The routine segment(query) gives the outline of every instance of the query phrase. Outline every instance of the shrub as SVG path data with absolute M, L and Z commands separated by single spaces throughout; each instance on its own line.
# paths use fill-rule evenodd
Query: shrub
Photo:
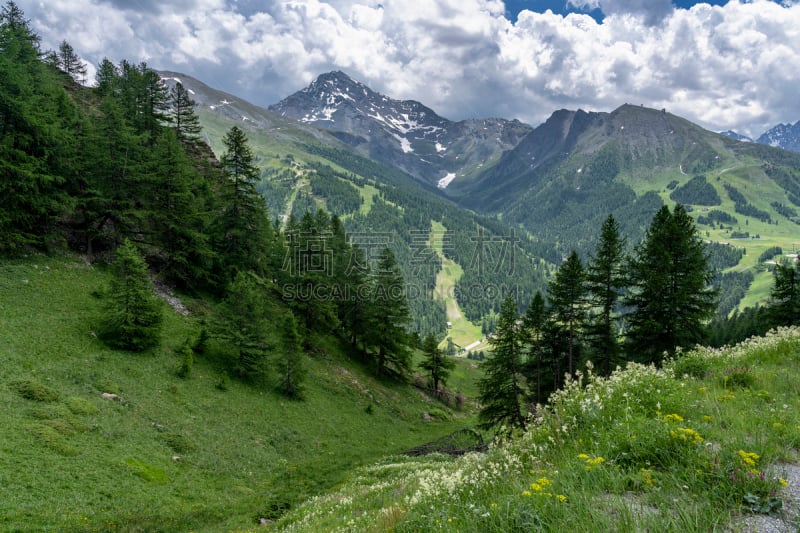
M 708 373 L 711 367 L 710 362 L 701 355 L 694 352 L 690 352 L 681 355 L 676 359 L 672 361 L 670 365 L 673 370 L 676 377 L 680 378 L 687 376 L 697 379 L 703 379 Z
M 756 381 L 755 376 L 749 367 L 734 367 L 726 370 L 721 377 L 721 383 L 724 388 L 738 387 L 743 388 L 752 388 Z
M 47 402 L 57 401 L 60 395 L 58 391 L 31 378 L 27 378 L 11 382 L 12 389 L 23 398 L 36 401 Z
M 222 374 L 215 384 L 215 388 L 221 391 L 227 391 L 230 386 L 230 377 L 226 374 Z
M 187 453 L 195 448 L 194 444 L 187 438 L 181 434 L 172 432 L 162 434 L 162 439 L 175 453 Z
M 179 377 L 185 379 L 189 377 L 193 367 L 194 357 L 194 353 L 192 349 L 191 342 L 187 339 L 175 353 L 182 359 L 176 372 Z
M 77 450 L 68 444 L 64 439 L 61 433 L 54 428 L 47 425 L 36 423 L 29 426 L 29 431 L 39 443 L 62 455 L 69 456 L 73 456 L 77 454 Z
M 94 404 L 87 400 L 79 397 L 70 397 L 65 402 L 66 405 L 70 412 L 76 415 L 90 415 L 98 413 L 98 408 Z

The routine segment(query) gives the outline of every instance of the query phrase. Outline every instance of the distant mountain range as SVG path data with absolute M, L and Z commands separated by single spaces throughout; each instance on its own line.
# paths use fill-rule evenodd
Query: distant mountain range
M 709 241 L 747 247 L 747 256 L 733 255 L 715 266 L 750 271 L 761 252 L 776 248 L 795 250 L 800 216 L 800 154 L 796 153 L 799 124 L 778 126 L 753 142 L 732 132 L 714 133 L 666 111 L 626 104 L 608 113 L 558 109 L 542 124 L 534 128 L 515 120 L 497 119 L 447 120 L 420 102 L 391 99 L 338 71 L 321 75 L 306 88 L 265 109 L 213 89 L 183 74 L 162 73 L 168 84 L 180 79 L 195 99 L 208 143 L 218 151 L 222 135 L 233 123 L 247 128 L 265 173 L 265 188 L 273 213 L 289 213 L 319 205 L 335 211 L 337 203 L 322 181 L 309 179 L 318 164 L 328 164 L 351 173 L 337 177 L 350 182 L 366 202 L 385 197 L 381 209 L 406 225 L 413 214 L 416 231 L 427 231 L 438 224 L 451 229 L 462 223 L 464 243 L 470 243 L 471 219 L 452 210 L 461 209 L 482 216 L 481 226 L 492 229 L 494 239 L 520 231 L 528 254 L 554 266 L 574 248 L 585 255 L 592 252 L 603 219 L 613 213 L 632 245 L 639 241 L 656 210 L 665 203 L 680 201 L 694 212 L 699 228 Z M 365 224 L 363 215 L 379 216 L 364 205 L 357 211 L 336 212 L 350 224 Z M 425 212 L 406 202 L 428 202 Z M 763 288 L 770 284 L 765 280 L 754 285 Z M 770 276 L 762 268 L 755 276 Z M 389 218 L 366 221 L 375 225 Z M 462 257 L 463 266 L 469 266 L 470 258 Z
M 800 121 L 794 124 L 778 124 L 758 137 L 755 142 L 785 149 L 797 152 L 800 152 Z M 722 134 L 741 141 L 749 142 L 753 142 L 753 139 L 730 130 L 721 133 Z

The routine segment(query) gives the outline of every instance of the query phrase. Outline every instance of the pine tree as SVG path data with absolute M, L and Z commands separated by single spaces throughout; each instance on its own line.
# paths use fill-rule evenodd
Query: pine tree
M 553 279 L 549 284 L 549 299 L 553 318 L 564 330 L 568 338 L 567 353 L 567 372 L 572 376 L 576 368 L 576 360 L 580 353 L 580 335 L 584 327 L 587 310 L 587 299 L 585 281 L 585 271 L 577 252 L 573 251 L 569 257 L 558 269 Z
M 586 284 L 592 303 L 597 312 L 590 320 L 587 329 L 587 337 L 595 355 L 599 358 L 601 375 L 607 376 L 618 359 L 620 350 L 618 338 L 615 314 L 620 297 L 627 283 L 623 269 L 624 251 L 625 244 L 619 233 L 619 227 L 613 215 L 609 215 L 602 226 L 600 238 L 595 255 L 590 260 L 587 266 Z
M 495 333 L 488 339 L 494 349 L 481 365 L 484 375 L 479 382 L 481 409 L 479 416 L 481 426 L 488 429 L 496 426 L 507 425 L 508 429 L 516 427 L 525 428 L 525 418 L 522 408 L 522 403 L 525 397 L 522 361 L 522 349 L 517 321 L 517 306 L 513 296 L 509 294 L 502 303 Z
M 776 326 L 787 326 L 800 324 L 800 263 L 786 263 L 775 264 L 773 273 L 774 283 L 770 295 L 770 300 L 767 307 L 767 314 L 771 323 Z
M 632 309 L 627 317 L 629 328 L 627 335 L 628 358 L 647 363 L 659 363 L 665 355 L 674 355 L 677 349 L 691 347 L 705 338 L 704 321 L 711 317 L 715 308 L 715 293 L 710 287 L 713 274 L 708 267 L 708 255 L 692 219 L 679 203 L 671 213 L 666 205 L 657 212 L 642 242 L 636 247 L 635 254 L 629 265 L 630 294 L 623 301 Z
M 438 396 L 440 383 L 444 387 L 450 374 L 455 365 L 455 361 L 451 358 L 444 355 L 438 346 L 438 342 L 432 333 L 429 333 L 423 341 L 422 349 L 423 353 L 423 359 L 419 365 L 422 369 L 427 371 L 433 384 L 434 393 Z
M 141 351 L 154 347 L 159 343 L 162 321 L 162 304 L 153 293 L 145 261 L 134 244 L 126 239 L 115 251 L 114 270 L 115 276 L 111 282 L 106 316 L 103 326 L 103 337 L 110 346 L 133 351 Z
M 363 342 L 367 351 L 372 351 L 372 358 L 377 374 L 392 374 L 398 377 L 404 377 L 410 369 L 411 356 L 409 348 L 410 337 L 405 328 L 410 321 L 409 307 L 405 290 L 405 282 L 400 272 L 394 255 L 389 248 L 385 248 L 380 254 L 372 280 L 370 298 L 365 310 L 365 330 Z

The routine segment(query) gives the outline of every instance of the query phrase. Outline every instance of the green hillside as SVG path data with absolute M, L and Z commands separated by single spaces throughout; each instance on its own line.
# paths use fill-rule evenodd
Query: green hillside
M 480 533 L 518 531 L 662 531 L 667 532 L 744 531 L 794 531 L 800 523 L 796 486 L 800 479 L 797 463 L 800 444 L 800 378 L 796 369 L 800 358 L 800 329 L 785 329 L 725 350 L 697 349 L 659 369 L 633 364 L 605 379 L 585 374 L 554 395 L 551 404 L 538 412 L 528 430 L 499 443 L 486 454 L 471 454 L 455 459 L 440 455 L 421 458 L 391 457 L 361 470 L 338 490 L 310 500 L 278 521 L 272 530 L 298 532 L 337 531 L 443 531 Z
M 110 350 L 95 337 L 109 275 L 101 266 L 91 266 L 76 256 L 35 257 L 4 262 L 0 268 L 0 390 L 0 480 L 0 530 L 97 531 L 119 530 L 202 531 L 236 530 L 255 526 L 260 518 L 273 519 L 300 502 L 347 479 L 354 467 L 438 438 L 473 422 L 468 401 L 464 412 L 436 402 L 407 385 L 380 380 L 345 356 L 336 339 L 320 339 L 320 350 L 307 358 L 309 373 L 304 402 L 291 401 L 267 388 L 228 379 L 215 359 L 197 358 L 188 379 L 177 377 L 180 358 L 175 352 L 185 338 L 198 334 L 200 321 L 209 312 L 207 301 L 185 299 L 190 314 L 185 317 L 168 308 L 160 346 L 151 353 L 137 354 Z M 454 373 L 451 389 L 473 395 L 476 369 L 464 363 Z M 117 395 L 112 399 L 103 398 L 103 392 Z

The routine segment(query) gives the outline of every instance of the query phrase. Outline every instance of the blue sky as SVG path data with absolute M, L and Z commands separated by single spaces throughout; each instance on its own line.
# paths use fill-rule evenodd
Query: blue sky
M 102 59 L 144 61 L 153 68 L 182 72 L 259 105 L 267 106 L 310 84 L 319 74 L 337 69 L 393 98 L 419 100 L 449 119 L 492 117 L 517 118 L 536 127 L 558 108 L 610 111 L 626 102 L 666 109 L 715 131 L 731 129 L 754 136 L 777 124 L 800 121 L 800 0 L 741 0 L 697 2 L 658 0 L 362 0 L 16 0 L 47 47 L 54 48 L 65 38 L 88 63 L 91 71 Z

